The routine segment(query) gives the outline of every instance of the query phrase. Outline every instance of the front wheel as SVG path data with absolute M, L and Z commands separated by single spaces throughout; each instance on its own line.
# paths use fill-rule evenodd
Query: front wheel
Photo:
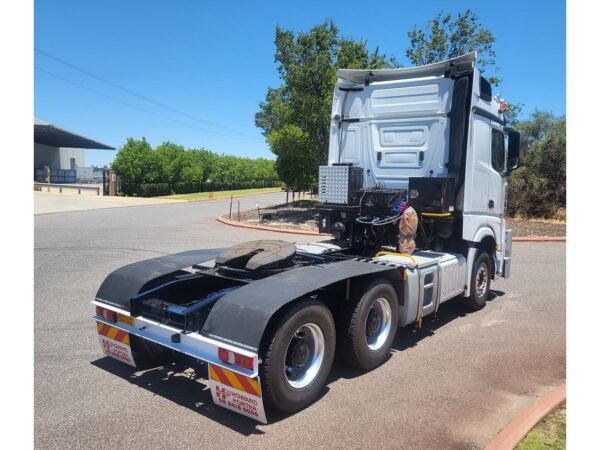
M 323 303 L 312 299 L 304 299 L 295 304 L 283 315 L 268 345 L 262 368 L 264 398 L 267 405 L 274 409 L 288 413 L 296 412 L 313 402 L 324 387 L 333 362 L 335 347 L 335 325 L 330 311 Z
M 474 311 L 478 310 L 484 307 L 489 293 L 491 281 L 491 263 L 488 253 L 480 252 L 477 257 L 474 264 L 471 279 L 470 294 L 467 298 L 467 304 L 470 309 Z
M 341 312 L 338 327 L 338 344 L 343 358 L 346 363 L 354 367 L 365 370 L 373 369 L 384 362 L 388 355 L 396 334 L 398 318 L 398 301 L 395 288 L 386 279 L 380 279 L 372 282 L 363 289 L 358 289 L 347 304 L 345 304 Z

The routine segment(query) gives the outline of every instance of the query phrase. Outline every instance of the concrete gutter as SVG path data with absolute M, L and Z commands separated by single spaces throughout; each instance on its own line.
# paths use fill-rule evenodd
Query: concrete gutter
M 176 201 L 194 202 L 214 200 L 225 200 L 231 198 L 236 198 L 241 197 L 263 195 L 276 193 L 283 192 L 277 188 L 273 188 L 273 190 L 264 192 L 253 193 L 241 194 L 230 196 L 222 196 L 210 198 L 200 198 L 191 200 L 181 199 L 175 199 L 169 198 L 178 195 L 187 195 L 185 194 L 175 194 L 167 196 L 148 197 L 151 198 L 157 198 Z M 213 192 L 219 192 L 218 190 Z
M 304 235 L 325 236 L 329 236 L 329 234 L 322 234 L 315 231 L 284 228 L 278 227 L 274 227 L 262 225 L 254 225 L 227 219 L 223 215 L 216 218 L 218 221 L 227 225 L 244 228 L 254 229 L 268 231 L 278 232 L 283 233 Z
M 507 425 L 485 448 L 485 450 L 500 450 L 513 449 L 527 434 L 532 428 L 547 416 L 559 408 L 566 400 L 566 384 L 563 384 L 537 400 L 536 402 L 525 410 L 516 418 Z
M 323 233 L 319 233 L 316 231 L 292 229 L 290 228 L 275 227 L 263 225 L 253 225 L 228 219 L 223 216 L 219 216 L 216 220 L 227 225 L 244 228 L 255 229 L 260 230 L 292 234 L 322 236 L 329 236 L 329 234 Z M 513 237 L 513 241 L 520 242 L 541 242 L 554 241 L 563 242 L 567 240 L 565 236 L 560 237 L 548 236 L 530 236 L 528 237 Z
M 554 236 L 527 236 L 525 237 L 513 237 L 512 240 L 517 242 L 522 241 L 544 242 L 553 241 L 563 242 L 566 241 L 566 236 L 562 236 L 558 237 Z

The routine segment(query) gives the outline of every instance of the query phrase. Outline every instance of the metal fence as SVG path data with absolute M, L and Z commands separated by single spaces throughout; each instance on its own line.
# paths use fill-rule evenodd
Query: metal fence
M 76 183 L 76 169 L 50 169 L 50 183 L 60 183 L 64 184 L 69 183 Z M 46 182 L 46 170 L 43 168 L 35 168 L 34 171 L 34 180 L 38 182 Z

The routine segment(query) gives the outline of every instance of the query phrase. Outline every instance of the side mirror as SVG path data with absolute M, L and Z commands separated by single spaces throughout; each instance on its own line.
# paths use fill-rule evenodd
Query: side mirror
M 508 130 L 508 144 L 507 167 L 507 171 L 509 172 L 519 167 L 520 143 L 520 133 L 515 130 Z

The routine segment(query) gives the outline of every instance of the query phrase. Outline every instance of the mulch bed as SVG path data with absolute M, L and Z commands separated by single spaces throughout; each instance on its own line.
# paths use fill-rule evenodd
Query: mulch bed
M 561 237 L 566 236 L 566 222 L 551 221 L 532 219 L 522 219 L 506 218 L 507 223 L 507 227 L 513 229 L 513 237 L 547 236 Z
M 314 205 L 318 202 L 310 200 L 298 200 L 287 204 L 275 205 L 268 208 L 260 208 L 260 213 L 261 219 L 259 224 L 257 209 L 240 212 L 240 221 L 246 223 L 254 225 L 265 225 L 275 227 L 305 230 L 310 231 L 318 231 L 318 214 L 314 209 Z M 232 213 L 231 220 L 238 220 L 237 213 Z M 228 214 L 223 217 L 228 218 Z
M 265 225 L 275 227 L 295 229 L 311 231 L 318 231 L 318 213 L 313 209 L 317 202 L 312 200 L 298 200 L 287 204 L 275 205 L 268 208 L 261 209 L 260 214 L 261 218 L 260 225 Z M 513 237 L 548 236 L 566 236 L 566 223 L 553 221 L 530 219 L 520 219 L 506 218 L 507 222 L 507 226 L 513 230 Z M 240 212 L 240 221 L 248 224 L 259 225 L 257 210 L 249 210 Z M 238 220 L 237 213 L 233 213 L 231 219 Z

